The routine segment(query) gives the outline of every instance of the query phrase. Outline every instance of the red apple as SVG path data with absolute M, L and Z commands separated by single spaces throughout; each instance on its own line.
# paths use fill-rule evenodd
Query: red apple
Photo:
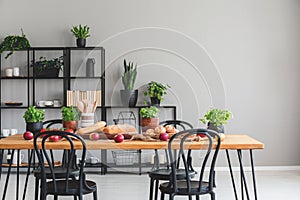
M 34 138 L 34 136 L 32 132 L 28 131 L 26 131 L 25 133 L 24 131 L 23 138 L 26 140 L 30 140 Z
M 124 141 L 124 136 L 121 134 L 119 134 L 114 137 L 114 141 L 117 143 L 120 143 Z
M 54 142 L 56 142 L 60 140 L 61 138 L 61 137 L 57 135 L 53 135 L 49 137 L 49 141 Z
M 100 134 L 95 132 L 94 132 L 90 134 L 89 137 L 90 140 L 99 140 L 100 138 Z
M 48 130 L 45 128 L 43 128 L 39 131 L 42 132 L 46 132 Z
M 169 136 L 168 133 L 160 133 L 159 138 L 159 139 L 163 141 L 167 141 Z

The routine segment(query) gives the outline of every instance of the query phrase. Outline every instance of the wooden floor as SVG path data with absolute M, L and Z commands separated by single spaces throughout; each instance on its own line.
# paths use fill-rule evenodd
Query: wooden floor
M 103 176 L 96 173 L 89 173 L 88 178 L 95 180 L 98 185 L 98 196 L 100 200 L 148 200 L 149 179 L 146 174 L 139 176 L 140 175 L 118 174 L 110 174 Z M 255 173 L 257 176 L 258 196 L 260 200 L 268 200 L 291 199 L 297 200 L 300 199 L 300 171 L 259 171 Z M 217 181 L 216 196 L 218 200 L 234 200 L 233 191 L 231 185 L 229 174 L 230 173 L 222 171 L 217 173 Z M 6 199 L 12 200 L 15 199 L 15 183 L 16 179 L 14 174 L 11 179 L 11 180 Z M 32 176 L 30 179 L 30 183 L 28 194 L 26 199 L 34 199 L 33 194 L 33 186 L 34 182 Z M 0 183 L 0 196 L 2 199 L 2 196 L 5 174 L 3 174 Z M 92 199 L 92 195 L 86 195 L 84 200 Z M 207 195 L 200 199 L 203 200 L 210 199 Z M 71 199 L 73 198 L 61 197 L 58 199 Z M 175 199 L 187 199 L 182 197 L 178 197 Z M 24 175 L 21 176 L 21 181 L 24 180 Z M 248 184 L 253 183 L 249 179 Z M 50 195 L 48 199 L 53 199 Z M 250 199 L 254 199 L 252 195 Z M 246 172 L 249 176 L 249 172 Z

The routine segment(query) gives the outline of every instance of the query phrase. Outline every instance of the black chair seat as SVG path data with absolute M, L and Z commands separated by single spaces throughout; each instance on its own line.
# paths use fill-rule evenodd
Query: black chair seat
M 148 173 L 149 177 L 154 179 L 165 180 L 169 180 L 170 176 L 170 175 L 172 171 L 171 169 L 159 169 L 149 172 Z M 177 179 L 185 179 L 186 175 L 185 174 L 185 169 L 177 169 L 176 172 Z M 196 172 L 194 171 L 189 171 L 189 175 L 191 179 L 192 178 L 195 176 Z
M 203 194 L 208 192 L 209 190 L 209 186 L 208 182 L 202 182 L 201 190 L 199 192 L 199 181 L 193 181 L 189 182 L 191 183 L 190 193 L 187 188 L 187 184 L 186 181 L 177 181 L 177 185 L 178 189 L 177 194 L 180 195 L 180 194 L 185 195 L 190 195 Z M 165 193 L 168 194 L 172 193 L 174 192 L 172 187 L 169 187 L 169 182 L 165 182 L 165 183 L 160 184 L 160 190 Z
M 64 178 L 65 178 L 67 173 L 67 169 L 62 167 L 55 167 L 55 176 L 57 179 Z M 71 178 L 75 177 L 79 175 L 79 170 L 77 169 L 70 169 L 69 173 Z M 39 169 L 35 169 L 33 173 L 34 173 L 34 177 L 35 177 L 39 179 L 41 178 L 41 170 Z M 49 168 L 48 168 L 44 171 L 46 171 L 46 178 L 51 180 L 52 176 L 51 172 Z
M 58 191 L 54 192 L 53 183 L 53 181 L 51 181 L 47 182 L 47 194 L 60 195 L 76 195 L 80 193 L 80 189 L 79 182 L 78 180 L 70 181 L 68 183 L 68 189 L 66 192 L 66 181 L 64 180 L 57 180 L 56 183 L 57 190 Z M 86 186 L 83 186 L 82 189 L 82 194 L 88 194 L 97 190 L 97 187 L 95 182 L 88 180 L 86 180 Z

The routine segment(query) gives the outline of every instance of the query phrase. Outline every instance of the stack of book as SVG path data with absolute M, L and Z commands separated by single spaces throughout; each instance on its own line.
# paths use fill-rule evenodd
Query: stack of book
M 72 90 L 68 90 L 67 93 L 67 106 L 73 106 L 77 107 L 79 105 L 77 105 L 79 101 L 86 100 L 89 102 L 93 102 L 96 101 L 97 106 L 101 106 L 101 90 L 89 91 L 84 91 Z

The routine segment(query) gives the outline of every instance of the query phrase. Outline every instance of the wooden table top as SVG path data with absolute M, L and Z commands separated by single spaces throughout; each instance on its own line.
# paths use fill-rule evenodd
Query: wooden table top
M 134 141 L 125 140 L 124 142 L 120 143 L 116 143 L 112 140 L 99 140 L 97 141 L 85 140 L 86 144 L 88 150 L 115 149 L 130 150 L 135 150 L 142 149 L 146 150 L 155 149 L 166 149 L 168 143 L 161 141 L 154 142 Z M 226 134 L 226 138 L 221 144 L 221 149 L 239 149 L 243 150 L 256 149 L 264 149 L 264 144 L 254 139 L 247 135 L 237 134 Z M 0 140 L 0 149 L 33 149 L 33 140 L 24 140 L 22 134 L 17 134 Z M 47 142 L 48 148 L 59 149 L 63 149 L 67 148 L 67 143 L 63 141 L 57 142 Z M 189 149 L 200 149 L 202 142 L 189 142 Z M 75 141 L 74 144 L 76 148 L 80 149 L 81 144 L 80 146 L 79 142 Z

